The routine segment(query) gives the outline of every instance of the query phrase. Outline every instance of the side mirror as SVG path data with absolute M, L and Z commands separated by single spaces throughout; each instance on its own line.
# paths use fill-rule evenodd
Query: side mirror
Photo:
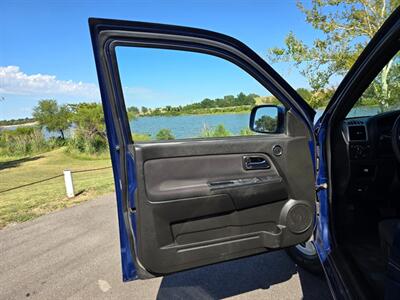
M 283 132 L 284 126 L 284 108 L 274 105 L 259 105 L 261 106 L 256 106 L 252 109 L 250 117 L 250 122 L 249 126 L 252 131 L 260 133 L 279 133 Z

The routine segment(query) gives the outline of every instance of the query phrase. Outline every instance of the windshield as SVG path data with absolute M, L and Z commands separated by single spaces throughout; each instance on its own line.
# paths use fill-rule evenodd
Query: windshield
M 399 52 L 396 54 L 374 79 L 347 115 L 347 118 L 358 117 L 373 116 L 382 113 L 400 109 L 400 99 L 399 95 L 400 87 L 400 83 L 399 79 L 400 75 L 400 59 Z

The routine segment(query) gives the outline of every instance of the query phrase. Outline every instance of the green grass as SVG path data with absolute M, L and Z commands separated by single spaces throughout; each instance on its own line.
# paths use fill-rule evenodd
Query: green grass
M 68 154 L 62 149 L 56 150 L 25 158 L 17 157 L 0 157 L 0 229 L 11 223 L 23 222 L 47 213 L 53 211 L 72 206 L 83 201 L 90 199 L 98 195 L 114 191 L 113 177 L 111 168 L 89 172 L 73 173 L 73 177 L 75 192 L 79 194 L 74 198 L 68 199 L 65 194 L 64 180 L 63 176 L 43 182 L 9 191 L 1 193 L 1 191 L 26 184 L 63 174 L 63 169 L 69 169 L 73 171 L 102 168 L 111 166 L 110 158 L 106 155 L 94 158 L 90 157 L 80 157 Z

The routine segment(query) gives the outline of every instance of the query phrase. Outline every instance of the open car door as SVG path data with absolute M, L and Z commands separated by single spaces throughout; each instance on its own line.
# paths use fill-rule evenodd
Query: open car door
M 147 23 L 97 19 L 90 19 L 89 23 L 104 112 L 115 181 L 119 222 L 123 275 L 125 281 L 140 278 L 148 278 L 291 246 L 306 241 L 312 235 L 315 217 L 315 196 L 313 158 L 313 137 L 312 133 L 314 112 L 298 94 L 262 59 L 253 51 L 240 42 L 230 37 L 213 32 L 191 28 Z M 221 58 L 239 67 L 271 92 L 284 105 L 279 110 L 279 127 L 274 133 L 248 136 L 207 139 L 193 139 L 158 142 L 136 143 L 132 138 L 125 104 L 116 55 L 116 47 L 133 47 L 171 49 L 201 53 Z

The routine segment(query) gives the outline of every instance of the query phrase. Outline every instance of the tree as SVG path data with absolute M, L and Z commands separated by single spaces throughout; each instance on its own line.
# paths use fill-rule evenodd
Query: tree
M 295 90 L 297 91 L 297 93 L 305 100 L 309 103 L 312 98 L 312 93 L 307 89 L 303 88 L 299 88 Z
M 147 114 L 148 112 L 148 108 L 143 106 L 142 105 L 141 110 L 142 114 Z
M 257 131 L 262 132 L 276 132 L 277 128 L 277 118 L 275 117 L 276 118 L 269 116 L 265 115 L 255 121 L 255 126 Z
M 348 71 L 368 42 L 374 35 L 393 10 L 400 4 L 400 0 L 312 0 L 311 7 L 306 7 L 300 0 L 296 4 L 306 18 L 306 22 L 319 32 L 318 36 L 310 45 L 301 40 L 292 32 L 287 35 L 285 41 L 285 47 L 276 47 L 269 50 L 269 57 L 274 62 L 292 62 L 302 75 L 306 77 L 311 88 L 311 97 L 308 102 L 314 107 L 325 105 L 332 95 L 335 89 L 332 85 L 332 80 L 343 75 Z M 375 98 L 383 111 L 389 104 L 389 97 L 388 78 L 395 65 L 393 59 L 383 69 L 378 80 L 374 81 L 375 88 L 373 88 Z
M 215 101 L 212 100 L 208 98 L 204 98 L 206 99 L 202 100 L 200 104 L 201 104 L 202 108 L 208 108 L 215 107 Z
M 128 106 L 128 111 L 132 112 L 136 114 L 140 114 L 138 113 L 140 112 L 138 108 L 134 106 L 130 106 L 129 108 Z
M 380 72 L 373 82 L 367 89 L 363 94 L 359 101 L 355 104 L 360 106 L 365 105 L 374 105 L 378 100 L 379 104 L 384 102 L 383 110 L 390 106 L 399 106 L 400 82 L 400 55 L 398 54 L 388 63 L 392 63 L 392 66 L 387 74 L 388 75 L 382 74 L 386 71 L 385 68 Z
M 171 140 L 175 139 L 175 137 L 172 133 L 170 129 L 164 129 L 166 128 L 162 129 L 156 134 L 156 135 L 157 140 Z
M 86 138 L 91 138 L 96 135 L 101 136 L 105 138 L 105 124 L 103 110 L 101 104 L 95 103 L 81 103 L 73 107 L 74 108 L 72 121 L 73 120 L 79 130 L 84 134 Z
M 103 110 L 101 104 L 95 103 L 80 103 L 75 105 L 71 105 L 73 112 L 73 122 L 76 126 L 74 132 L 74 136 L 70 141 L 69 146 L 73 149 L 92 154 L 97 154 L 107 149 L 107 143 Z
M 133 120 L 136 119 L 140 112 L 138 108 L 134 106 L 130 106 L 132 107 L 128 107 L 127 112 L 128 118 L 129 120 Z
M 59 106 L 56 100 L 50 100 L 43 100 L 39 101 L 38 105 L 34 108 L 33 112 L 33 116 L 38 122 L 40 126 L 45 127 L 50 131 L 59 131 L 62 139 L 65 139 L 64 132 L 67 129 L 71 126 L 71 112 L 68 106 L 66 105 Z

